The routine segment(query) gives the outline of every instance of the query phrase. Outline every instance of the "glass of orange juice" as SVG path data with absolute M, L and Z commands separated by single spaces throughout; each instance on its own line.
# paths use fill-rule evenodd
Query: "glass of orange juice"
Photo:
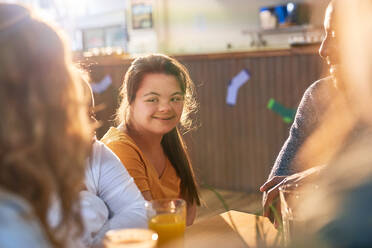
M 148 228 L 154 231 L 158 234 L 158 245 L 161 246 L 172 243 L 172 247 L 177 246 L 183 242 L 184 233 L 186 225 L 186 202 L 181 199 L 159 199 L 146 202 L 146 207 L 148 218 Z
M 146 229 L 130 228 L 129 229 L 125 229 L 111 230 L 106 233 L 103 242 L 105 248 L 155 248 L 157 244 L 158 235 L 154 231 Z

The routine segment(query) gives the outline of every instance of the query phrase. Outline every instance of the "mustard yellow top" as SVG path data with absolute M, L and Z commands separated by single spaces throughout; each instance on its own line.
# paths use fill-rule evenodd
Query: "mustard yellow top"
M 125 133 L 116 128 L 111 127 L 101 140 L 104 143 L 117 155 L 129 173 L 134 179 L 137 186 L 141 192 L 150 191 L 153 199 L 172 198 L 180 198 L 180 179 L 170 162 L 167 158 L 166 166 L 160 178 L 154 166 L 147 160 L 142 152 L 132 139 Z

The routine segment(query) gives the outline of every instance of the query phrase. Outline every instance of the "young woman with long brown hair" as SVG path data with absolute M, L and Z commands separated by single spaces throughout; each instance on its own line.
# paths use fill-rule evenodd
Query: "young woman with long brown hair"
M 183 198 L 188 204 L 187 224 L 192 224 L 196 214 L 196 205 L 200 203 L 197 186 L 188 153 L 180 131 L 180 127 L 188 129 L 192 124 L 190 114 L 197 109 L 193 93 L 194 87 L 186 68 L 174 59 L 164 55 L 154 54 L 138 58 L 133 61 L 125 76 L 124 82 L 120 93 L 121 101 L 116 116 L 118 127 L 111 127 L 102 139 L 117 155 L 130 173 L 146 200 L 166 198 Z

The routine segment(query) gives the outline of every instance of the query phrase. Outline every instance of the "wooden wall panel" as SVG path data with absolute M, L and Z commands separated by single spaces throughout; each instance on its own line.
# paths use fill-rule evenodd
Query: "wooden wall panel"
M 296 109 L 306 88 L 322 75 L 322 63 L 316 53 L 268 53 L 270 54 L 213 57 L 199 56 L 178 58 L 189 70 L 192 78 L 197 86 L 197 96 L 200 104 L 199 117 L 200 127 L 195 131 L 188 133 L 186 137 L 197 176 L 201 184 L 207 184 L 216 187 L 234 190 L 257 191 L 259 186 L 265 181 L 280 149 L 288 135 L 290 124 L 285 124 L 278 115 L 267 109 L 267 103 L 271 97 L 288 107 Z M 130 61 L 119 64 L 102 66 L 98 64 L 92 68 L 92 79 L 99 80 L 107 73 L 113 76 L 114 82 L 113 86 L 106 92 L 95 97 L 98 103 L 105 103 L 106 109 L 98 114 L 98 118 L 103 121 L 103 126 L 98 132 L 99 138 L 112 123 L 106 120 L 112 119 L 112 115 L 116 106 L 117 90 L 121 83 Z M 252 78 L 239 90 L 236 106 L 228 106 L 225 102 L 228 82 L 243 69 L 249 69 Z

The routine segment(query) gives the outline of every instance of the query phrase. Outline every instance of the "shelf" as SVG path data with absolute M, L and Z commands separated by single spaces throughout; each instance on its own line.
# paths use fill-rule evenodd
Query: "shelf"
M 323 29 L 320 27 L 316 27 L 309 25 L 303 25 L 299 26 L 296 26 L 280 27 L 273 29 L 262 29 L 258 31 L 259 33 L 264 34 L 280 34 L 285 33 L 283 34 L 290 33 L 298 33 L 303 32 L 301 33 L 306 33 L 314 31 L 320 31 Z
M 306 33 L 315 31 L 319 31 L 322 32 L 322 27 L 318 26 L 306 25 L 293 25 L 295 26 L 280 27 L 272 29 L 258 29 L 246 30 L 242 30 L 243 34 L 251 34 L 255 33 L 263 35 L 281 34 L 298 33 Z

